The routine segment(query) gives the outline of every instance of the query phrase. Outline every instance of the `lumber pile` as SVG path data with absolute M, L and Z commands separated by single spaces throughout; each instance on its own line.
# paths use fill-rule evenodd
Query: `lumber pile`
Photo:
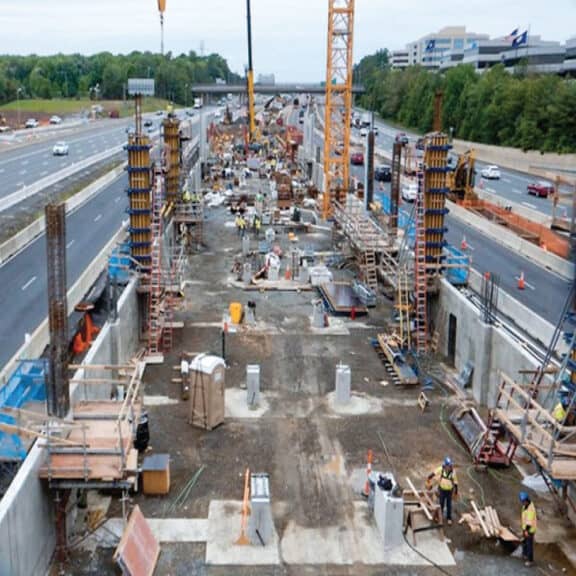
M 488 505 L 484 509 L 479 509 L 475 502 L 471 500 L 471 505 L 473 509 L 473 513 L 463 513 L 458 524 L 466 523 L 472 532 L 477 533 L 482 532 L 486 538 L 497 538 L 501 537 L 504 530 L 506 530 L 501 524 L 496 509 Z

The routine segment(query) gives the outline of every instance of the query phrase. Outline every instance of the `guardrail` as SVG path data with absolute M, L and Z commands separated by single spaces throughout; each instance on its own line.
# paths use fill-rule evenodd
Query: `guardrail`
M 30 197 L 68 177 L 86 168 L 104 160 L 120 152 L 124 149 L 124 145 L 122 144 L 69 166 L 59 171 L 37 181 L 29 186 L 25 186 L 18 191 L 0 199 L 0 213 Z

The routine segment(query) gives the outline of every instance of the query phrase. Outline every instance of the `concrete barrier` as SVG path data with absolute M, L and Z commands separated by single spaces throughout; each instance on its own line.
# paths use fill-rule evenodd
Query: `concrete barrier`
M 44 216 L 42 216 L 0 245 L 0 265 L 1 265 L 24 248 L 36 238 L 45 231 L 45 221 Z M 70 213 L 77 209 L 88 201 L 105 187 L 111 183 L 123 173 L 126 161 L 122 165 L 109 172 L 76 194 L 66 201 L 66 214 Z
M 552 271 L 569 280 L 573 279 L 574 275 L 574 264 L 571 262 L 544 250 L 538 246 L 522 238 L 513 232 L 500 225 L 490 221 L 450 201 L 446 202 L 452 216 L 481 232 L 489 236 L 498 243 L 518 253 L 542 267 Z
M 30 197 L 66 178 L 86 168 L 104 160 L 114 155 L 123 150 L 124 146 L 120 145 L 76 163 L 37 181 L 33 184 L 29 186 L 25 186 L 20 190 L 0 199 L 0 213 Z
M 105 246 L 68 291 L 68 309 L 72 310 L 81 300 L 107 265 L 108 261 L 108 257 L 117 243 L 123 240 L 127 231 L 122 227 Z M 0 373 L 0 384 L 5 383 L 15 369 L 20 359 L 25 358 L 37 358 L 42 354 L 49 341 L 48 319 L 46 318 L 36 329 L 31 336 L 28 342 L 25 342 L 12 358 L 5 364 Z

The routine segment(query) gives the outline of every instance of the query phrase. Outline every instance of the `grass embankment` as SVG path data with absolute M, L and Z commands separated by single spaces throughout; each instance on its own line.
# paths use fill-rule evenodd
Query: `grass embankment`
M 89 111 L 92 105 L 100 105 L 107 112 L 117 109 L 121 116 L 128 116 L 133 114 L 133 105 L 131 101 L 111 100 L 107 101 L 103 100 L 95 101 L 87 99 L 53 99 L 49 100 L 39 99 L 22 99 L 19 101 L 13 101 L 0 106 L 0 113 L 5 112 L 17 112 L 19 107 L 22 115 L 56 115 L 63 116 L 81 113 L 83 111 Z M 158 110 L 165 110 L 168 103 L 166 100 L 157 98 L 143 98 L 143 112 L 152 112 Z

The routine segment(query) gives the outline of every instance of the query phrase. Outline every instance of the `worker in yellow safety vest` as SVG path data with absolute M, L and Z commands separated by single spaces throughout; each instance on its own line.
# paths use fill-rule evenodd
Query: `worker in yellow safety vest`
M 534 561 L 534 541 L 537 528 L 537 520 L 536 509 L 529 496 L 526 492 L 520 492 L 519 496 L 522 506 L 521 520 L 523 537 L 522 544 L 522 552 L 526 567 L 527 566 L 531 566 Z
M 436 481 L 438 485 L 438 491 L 440 507 L 443 515 L 445 509 L 445 517 L 448 525 L 452 525 L 452 498 L 457 497 L 458 491 L 458 482 L 456 473 L 453 466 L 453 463 L 450 457 L 446 457 L 442 465 L 429 475 L 426 482 L 427 488 L 431 487 L 433 482 Z
M 564 424 L 567 415 L 566 408 L 568 404 L 568 399 L 564 397 L 557 403 L 552 413 L 553 418 L 560 424 Z

